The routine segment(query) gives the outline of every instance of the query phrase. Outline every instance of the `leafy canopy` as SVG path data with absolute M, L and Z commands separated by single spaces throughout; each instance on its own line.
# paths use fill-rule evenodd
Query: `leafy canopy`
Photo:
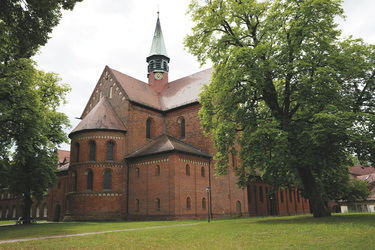
M 239 165 L 235 167 L 238 177 L 238 185 L 245 187 L 250 176 L 255 175 L 255 169 L 261 169 L 262 179 L 272 184 L 276 189 L 280 187 L 299 187 L 303 194 L 311 200 L 314 213 L 321 210 L 320 216 L 328 215 L 321 204 L 325 201 L 346 196 L 350 182 L 347 168 L 353 164 L 353 155 L 357 156 L 363 163 L 374 162 L 374 130 L 375 46 L 351 38 L 344 40 L 340 38 L 340 33 L 334 20 L 337 16 L 344 16 L 340 0 L 276 0 L 272 1 L 240 0 L 193 0 L 188 9 L 195 24 L 190 35 L 185 38 L 185 45 L 194 56 L 203 64 L 208 60 L 212 62 L 215 70 L 210 84 L 205 86 L 200 98 L 202 106 L 200 117 L 202 125 L 207 134 L 211 136 L 218 151 L 215 157 L 218 174 L 227 174 L 230 154 L 239 155 L 241 160 Z

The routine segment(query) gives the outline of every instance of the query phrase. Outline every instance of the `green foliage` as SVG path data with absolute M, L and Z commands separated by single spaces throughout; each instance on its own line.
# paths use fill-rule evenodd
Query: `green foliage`
M 211 83 L 205 87 L 200 100 L 203 106 L 200 112 L 200 117 L 203 128 L 211 136 L 218 151 L 215 158 L 218 174 L 227 174 L 229 155 L 236 147 L 241 160 L 241 165 L 236 167 L 239 185 L 245 187 L 250 176 L 254 174 L 256 169 L 260 169 L 264 180 L 276 187 L 297 186 L 312 203 L 314 214 L 319 210 L 322 217 L 328 214 L 323 205 L 325 201 L 343 196 L 350 185 L 347 166 L 353 165 L 352 156 L 356 155 L 363 163 L 375 162 L 374 128 L 375 124 L 374 94 L 375 82 L 375 47 L 354 39 L 340 40 L 340 31 L 334 21 L 335 17 L 344 15 L 339 0 L 320 1 L 316 0 L 257 1 L 253 0 L 217 0 L 203 1 L 193 0 L 189 11 L 196 24 L 191 35 L 186 36 L 185 43 L 191 53 L 195 55 L 202 64 L 211 59 L 215 69 Z
M 35 54 L 40 46 L 45 45 L 53 28 L 59 23 L 62 9 L 72 10 L 77 2 L 81 2 L 82 0 L 5 0 L 0 2 L 0 178 L 2 186 L 8 186 L 11 192 L 24 196 L 24 205 L 25 219 L 28 220 L 32 197 L 41 200 L 47 189 L 56 179 L 55 173 L 57 165 L 57 146 L 68 140 L 63 128 L 69 125 L 68 117 L 57 110 L 61 103 L 65 103 L 65 95 L 70 89 L 67 85 L 59 83 L 60 79 L 53 73 L 47 73 L 35 69 L 35 64 L 29 58 Z
M 35 54 L 40 46 L 45 45 L 53 28 L 58 24 L 61 17 L 61 9 L 72 10 L 75 4 L 83 0 L 34 0 L 30 1 L 14 0 L 4 0 L 0 2 L 0 62 L 7 62 L 14 59 L 25 58 L 29 58 Z
M 68 116 L 57 111 L 58 106 L 65 100 L 65 95 L 70 89 L 67 85 L 59 84 L 60 80 L 55 74 L 42 72 L 35 69 L 34 64 L 30 59 L 21 59 L 19 60 L 10 62 L 8 66 L 0 67 L 0 75 L 4 76 L 0 80 L 0 108 L 1 112 L 0 121 L 0 144 L 4 146 L 1 153 L 0 160 L 6 178 L 2 179 L 8 181 L 5 183 L 9 187 L 11 191 L 19 195 L 32 196 L 40 200 L 47 189 L 56 179 L 55 172 L 57 165 L 57 154 L 56 147 L 60 144 L 67 141 L 67 137 L 64 131 L 64 127 L 69 125 Z

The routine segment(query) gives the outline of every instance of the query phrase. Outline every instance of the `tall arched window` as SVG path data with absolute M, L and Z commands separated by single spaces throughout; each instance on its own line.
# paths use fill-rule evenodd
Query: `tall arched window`
M 77 191 L 77 172 L 76 171 L 72 171 L 73 186 L 73 191 Z
M 96 157 L 96 143 L 94 141 L 90 141 L 89 146 L 89 161 L 95 161 Z
M 152 137 L 152 119 L 150 118 L 148 118 L 146 122 L 146 137 L 147 139 L 151 139 Z
M 114 158 L 113 159 L 114 144 L 113 142 L 108 142 L 107 145 L 107 160 L 113 160 Z
M 87 170 L 87 190 L 92 190 L 93 188 L 93 171 L 91 170 Z
M 0 208 L 0 219 L 2 219 L 3 211 L 1 205 Z
M 106 170 L 104 173 L 103 178 L 103 189 L 111 189 L 111 182 L 112 172 L 110 170 Z
M 113 95 L 113 87 L 111 86 L 109 90 L 109 98 L 111 99 Z
M 9 208 L 10 207 L 6 206 L 5 213 L 5 219 L 8 219 L 9 215 Z
M 283 190 L 281 190 L 280 193 L 280 199 L 281 203 L 284 203 L 284 197 Z
M 263 202 L 263 188 L 261 185 L 259 188 L 259 198 L 260 202 Z
M 16 211 L 16 206 L 13 206 L 12 213 L 12 218 L 16 218 L 16 214 L 17 210 Z
M 136 199 L 135 204 L 135 211 L 138 212 L 139 210 L 139 201 L 140 200 Z
M 140 176 L 140 169 L 137 167 L 135 170 L 136 177 L 139 178 Z
M 191 201 L 190 197 L 187 197 L 186 202 L 186 209 L 189 210 L 191 209 Z
M 76 162 L 79 162 L 80 150 L 80 145 L 77 141 L 75 144 L 76 156 Z
M 184 139 L 185 137 L 185 119 L 182 117 L 181 116 L 178 120 L 178 133 L 179 138 Z
M 190 167 L 187 163 L 186 168 L 186 175 L 189 176 L 190 176 Z
M 46 218 L 47 218 L 48 213 L 47 204 L 44 204 L 43 209 L 43 217 Z
M 39 218 L 40 216 L 40 205 L 37 205 L 36 212 L 36 217 Z
M 241 202 L 239 200 L 238 202 L 237 200 L 236 205 L 237 216 L 242 216 Z
M 201 167 L 201 176 L 204 177 L 205 177 L 205 168 L 203 167 Z
M 180 137 L 181 139 L 185 138 L 185 119 L 182 119 L 180 125 L 181 126 L 180 131 Z
M 155 207 L 156 211 L 160 211 L 160 200 L 161 199 L 157 198 L 155 200 Z
M 206 209 L 206 198 L 202 198 L 202 209 Z
M 155 168 L 155 176 L 160 176 L 160 167 L 158 164 Z

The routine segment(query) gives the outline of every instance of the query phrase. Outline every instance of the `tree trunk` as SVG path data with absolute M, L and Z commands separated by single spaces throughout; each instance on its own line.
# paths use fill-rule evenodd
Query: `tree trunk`
M 30 195 L 29 194 L 25 194 L 24 197 L 23 202 L 24 200 L 24 207 L 23 216 L 24 224 L 30 224 L 30 209 L 33 203 Z
M 324 202 L 315 182 L 314 176 L 313 176 L 311 171 L 310 168 L 298 167 L 297 167 L 300 178 L 304 186 L 310 202 L 310 208 L 315 218 L 326 217 L 331 216 L 331 215 L 327 207 L 324 203 Z

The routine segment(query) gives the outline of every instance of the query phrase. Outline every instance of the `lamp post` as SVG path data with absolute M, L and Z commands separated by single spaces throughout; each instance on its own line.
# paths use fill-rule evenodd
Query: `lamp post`
M 210 221 L 210 188 L 208 185 L 206 189 L 207 193 L 208 201 L 207 205 L 208 203 L 207 209 L 208 207 L 207 211 L 208 209 L 208 224 Z

